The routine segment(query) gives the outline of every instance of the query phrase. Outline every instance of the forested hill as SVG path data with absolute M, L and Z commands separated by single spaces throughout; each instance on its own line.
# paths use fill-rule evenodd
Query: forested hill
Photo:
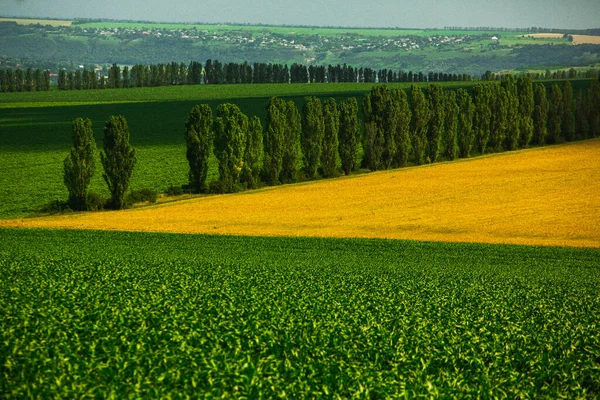
M 218 59 L 222 62 L 255 62 L 288 64 L 297 63 L 312 65 L 344 64 L 381 69 L 432 71 L 447 73 L 466 73 L 477 76 L 487 71 L 503 71 L 591 66 L 600 62 L 600 44 L 574 44 L 572 35 L 545 35 L 528 31 L 511 31 L 504 29 L 466 29 L 422 30 L 295 27 L 282 27 L 239 25 L 201 25 L 116 22 L 95 22 L 79 23 L 69 26 L 56 26 L 35 24 L 23 25 L 4 20 L 0 25 L 0 67 L 21 66 L 54 70 L 82 65 L 87 66 L 117 63 L 123 65 L 187 62 L 194 60 Z

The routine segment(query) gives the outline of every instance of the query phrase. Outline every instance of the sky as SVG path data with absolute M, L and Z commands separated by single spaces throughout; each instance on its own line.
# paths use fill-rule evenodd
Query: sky
M 210 0 L 102 0 L 92 1 L 70 0 L 0 0 L 0 15 L 13 17 L 80 18 L 94 18 L 140 20 L 163 22 L 252 23 L 292 25 L 376 27 L 439 28 L 446 26 L 487 26 L 512 28 L 538 26 L 538 27 L 579 29 L 600 27 L 600 0 L 464 0 L 460 1 L 436 0 Z

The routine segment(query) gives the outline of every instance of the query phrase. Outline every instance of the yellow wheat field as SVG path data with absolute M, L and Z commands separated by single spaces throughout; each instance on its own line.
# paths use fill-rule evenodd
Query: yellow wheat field
M 600 36 L 579 35 L 572 35 L 573 37 L 573 43 L 578 44 L 600 44 Z
M 116 212 L 86 213 L 50 217 L 0 221 L 0 226 L 92 229 L 220 234 L 384 238 L 436 241 L 475 242 L 587 247 L 600 248 L 600 140 L 590 140 L 573 144 L 512 152 L 467 160 L 367 174 L 338 179 L 269 188 L 230 195 L 209 196 Z
M 0 22 L 15 22 L 21 25 L 28 25 L 35 24 L 55 26 L 71 26 L 73 21 L 63 20 L 56 20 L 34 19 L 30 19 L 8 18 L 0 18 Z

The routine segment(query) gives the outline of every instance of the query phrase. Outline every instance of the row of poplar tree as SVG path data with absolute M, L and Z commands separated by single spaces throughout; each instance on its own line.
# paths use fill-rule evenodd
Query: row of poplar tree
M 222 64 L 217 60 L 213 61 L 209 59 L 204 66 L 194 60 L 187 65 L 183 63 L 175 63 L 148 65 L 136 64 L 130 68 L 127 66 L 121 67 L 115 64 L 110 67 L 106 78 L 102 75 L 98 77 L 96 71 L 83 69 L 74 72 L 61 70 L 58 75 L 57 87 L 61 90 L 77 90 L 107 88 L 149 87 L 175 85 L 255 83 L 305 83 L 378 82 L 384 83 L 393 82 L 422 82 L 469 81 L 473 78 L 467 74 L 431 73 L 426 74 L 409 71 L 376 70 L 371 68 L 356 68 L 346 65 L 310 66 L 294 63 L 289 68 L 287 64 L 255 63 L 251 65 L 247 62 Z
M 384 85 L 376 85 L 363 97 L 364 129 L 362 133 L 358 101 L 352 97 L 338 103 L 332 98 L 323 102 L 315 97 L 306 97 L 301 112 L 293 100 L 286 101 L 278 97 L 271 98 L 266 105 L 266 129 L 257 116 L 249 118 L 234 104 L 220 104 L 214 111 L 206 104 L 194 106 L 185 123 L 186 154 L 189 166 L 189 187 L 192 192 L 228 192 L 261 186 L 261 182 L 271 185 L 296 182 L 301 171 L 306 179 L 335 177 L 341 171 L 347 175 L 360 167 L 377 170 L 402 167 L 410 163 L 417 165 L 487 153 L 600 136 L 600 81 L 592 80 L 586 94 L 581 90 L 576 97 L 569 81 L 551 86 L 549 93 L 545 85 L 539 83 L 534 85 L 529 77 L 521 76 L 515 81 L 512 76 L 506 76 L 503 81 L 476 84 L 472 94 L 463 89 L 445 91 L 440 84 L 430 84 L 425 91 L 414 84 L 408 93 L 399 89 L 390 90 Z M 129 131 L 123 117 L 110 117 L 104 129 L 104 152 L 101 157 L 105 172 L 103 176 L 109 187 L 112 207 L 121 208 L 125 203 L 125 196 L 135 161 L 135 152 L 129 144 Z M 69 191 L 69 203 L 73 209 L 87 209 L 87 187 L 93 173 L 95 145 L 90 121 L 78 119 L 73 123 L 73 147 L 65 162 L 65 183 Z M 208 185 L 207 180 L 211 153 L 218 159 L 219 180 Z
M 28 68 L 24 71 L 18 68 L 14 71 L 10 68 L 6 69 L 0 69 L 0 92 L 12 92 L 35 91 L 48 91 L 50 87 L 50 72 L 47 70 L 43 71 L 39 69 Z

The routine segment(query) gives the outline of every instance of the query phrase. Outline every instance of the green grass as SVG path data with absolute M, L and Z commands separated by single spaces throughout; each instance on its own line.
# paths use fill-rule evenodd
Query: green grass
M 311 397 L 368 398 L 419 397 L 450 398 L 531 397 L 554 398 L 592 398 L 600 395 L 600 336 L 598 329 L 600 310 L 600 253 L 595 250 L 410 242 L 406 241 L 231 237 L 77 231 L 0 230 L 0 398 L 102 398 L 231 397 L 238 398 Z

